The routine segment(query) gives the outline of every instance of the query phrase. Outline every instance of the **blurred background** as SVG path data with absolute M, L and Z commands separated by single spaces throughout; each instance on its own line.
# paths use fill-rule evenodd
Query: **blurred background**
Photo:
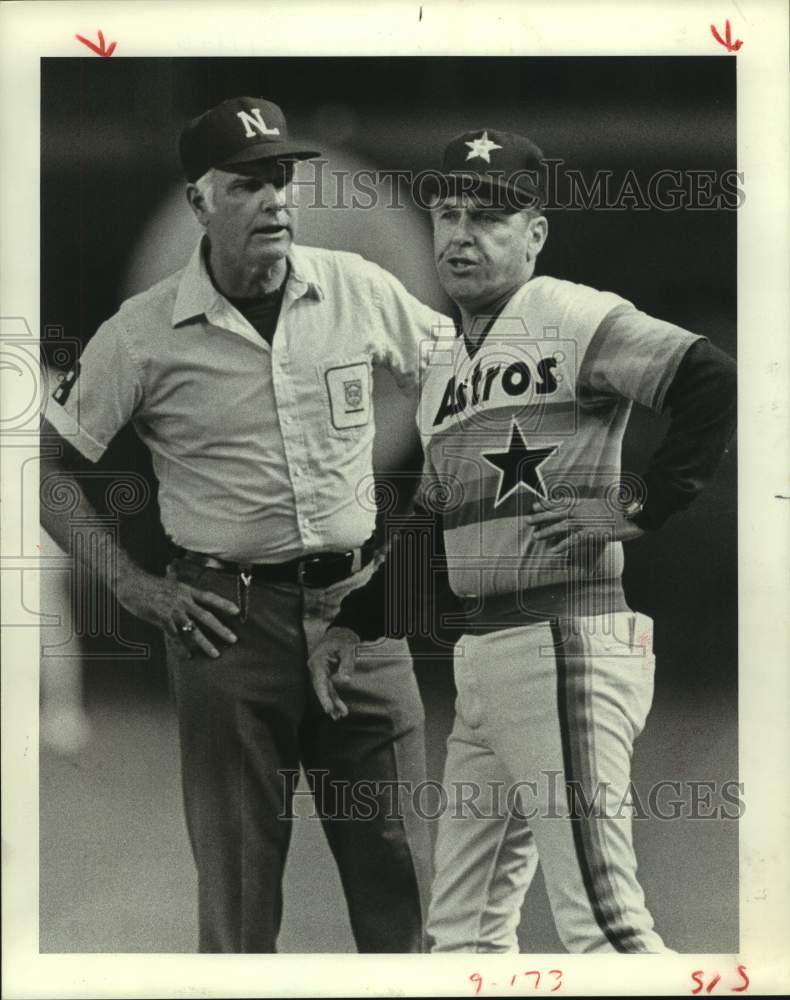
M 226 97 L 246 94 L 271 98 L 285 109 L 291 131 L 323 149 L 331 170 L 418 170 L 439 167 L 443 145 L 457 133 L 480 126 L 523 132 L 590 181 L 596 170 L 613 171 L 616 191 L 629 168 L 644 186 L 656 170 L 732 170 L 736 164 L 735 59 L 718 56 L 694 58 L 42 59 L 41 333 L 54 377 L 122 301 L 185 263 L 199 234 L 184 197 L 176 141 L 184 122 Z M 109 615 L 72 621 L 68 573 L 51 573 L 42 583 L 41 611 L 61 615 L 62 626 L 42 628 L 41 876 L 40 945 L 42 952 L 192 951 L 196 943 L 195 880 L 181 808 L 175 719 L 168 698 L 162 645 L 154 631 L 126 616 L 108 628 Z M 737 781 L 737 461 L 733 442 L 712 486 L 690 511 L 627 550 L 626 591 L 631 605 L 655 618 L 656 694 L 653 713 L 635 751 L 633 778 L 640 794 L 657 781 Z M 617 292 L 645 311 L 704 335 L 734 356 L 736 349 L 736 215 L 735 211 L 550 211 L 550 240 L 539 261 L 539 271 Z M 635 821 L 641 880 L 661 934 L 678 951 L 731 952 L 738 950 L 738 825 L 728 820 Z M 420 299 L 450 311 L 433 274 L 428 216 L 410 204 L 404 188 L 400 207 L 303 209 L 300 241 L 356 251 L 388 268 Z M 286 913 L 280 941 L 282 951 L 353 951 L 340 886 L 317 823 L 298 819 L 286 877 Z M 111 477 L 131 473 L 151 482 L 151 500 L 117 521 L 123 543 L 151 570 L 163 569 L 164 547 L 148 456 L 129 428 L 120 434 L 98 467 L 92 498 L 101 508 Z M 426 706 L 429 778 L 440 779 L 454 698 L 450 663 L 428 640 L 414 643 L 417 673 Z M 377 466 L 381 475 L 420 468 L 410 408 L 383 378 L 377 383 Z M 523 951 L 561 951 L 539 878 L 525 906 L 520 935 Z M 641 471 L 664 428 L 664 420 L 637 409 L 628 431 L 623 468 Z

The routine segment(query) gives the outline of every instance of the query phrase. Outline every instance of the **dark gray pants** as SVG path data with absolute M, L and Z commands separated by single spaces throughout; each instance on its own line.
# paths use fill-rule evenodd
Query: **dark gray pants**
M 359 952 L 413 952 L 422 950 L 421 894 L 429 884 L 430 848 L 428 830 L 411 812 L 409 794 L 397 795 L 396 782 L 416 785 L 425 778 L 423 712 L 406 643 L 391 641 L 376 647 L 359 663 L 355 680 L 344 696 L 351 714 L 336 723 L 323 714 L 312 690 L 305 661 L 347 592 L 367 581 L 369 567 L 351 579 L 321 591 L 289 585 L 252 585 L 247 622 L 228 621 L 239 639 L 215 660 L 196 654 L 189 660 L 168 640 L 168 664 L 178 712 L 185 814 L 199 881 L 200 952 L 274 952 L 282 913 L 281 881 L 290 838 L 292 801 L 300 764 L 305 770 L 323 826 L 340 873 Z M 236 577 L 176 559 L 168 571 L 185 582 L 236 601 Z M 322 873 L 315 871 L 315 893 L 321 893 Z

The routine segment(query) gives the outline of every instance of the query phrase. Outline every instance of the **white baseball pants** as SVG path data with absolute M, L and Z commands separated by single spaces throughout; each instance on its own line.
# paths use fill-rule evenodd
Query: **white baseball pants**
M 435 875 L 427 928 L 433 951 L 509 952 L 518 950 L 516 934 L 523 900 L 540 860 L 558 933 L 570 952 L 667 952 L 656 931 L 637 878 L 628 793 L 633 742 L 643 728 L 653 697 L 652 619 L 627 611 L 552 624 L 540 623 L 461 638 L 455 654 L 456 720 L 449 739 L 445 775 L 448 805 L 439 822 Z

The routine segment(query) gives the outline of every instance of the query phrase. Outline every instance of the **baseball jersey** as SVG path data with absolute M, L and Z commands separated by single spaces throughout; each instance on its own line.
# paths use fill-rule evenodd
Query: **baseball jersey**
M 523 520 L 539 497 L 570 508 L 576 499 L 607 496 L 613 504 L 623 486 L 620 466 L 622 441 L 633 400 L 657 410 L 683 356 L 697 337 L 671 324 L 648 316 L 617 295 L 546 276 L 532 278 L 513 296 L 487 330 L 472 328 L 467 337 L 443 338 L 433 346 L 424 376 L 417 419 L 426 457 L 421 499 L 425 507 L 442 510 L 449 579 L 454 592 L 461 597 L 507 594 L 569 582 L 610 581 L 618 586 L 624 559 L 620 542 L 599 545 L 569 567 L 566 555 L 550 556 L 547 542 L 533 539 L 534 529 Z
M 271 346 L 211 283 L 200 244 L 186 268 L 123 304 L 88 343 L 76 368 L 61 383 L 46 414 L 56 429 L 90 460 L 97 461 L 119 429 L 130 420 L 152 454 L 164 529 L 178 546 L 237 561 L 279 562 L 316 552 L 360 546 L 375 527 L 375 511 L 357 499 L 357 487 L 370 476 L 375 426 L 371 395 L 373 366 L 386 366 L 402 387 L 416 390 L 422 345 L 446 319 L 416 300 L 391 274 L 355 254 L 296 246 L 289 255 L 290 272 Z

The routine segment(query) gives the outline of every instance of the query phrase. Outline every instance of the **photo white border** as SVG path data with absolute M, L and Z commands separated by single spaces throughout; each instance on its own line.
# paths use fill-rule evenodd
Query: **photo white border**
M 738 169 L 743 171 L 746 197 L 738 218 L 740 780 L 745 784 L 746 811 L 740 825 L 740 953 L 736 956 L 498 956 L 476 955 L 376 956 L 39 955 L 38 946 L 38 629 L 6 628 L 2 635 L 3 997 L 207 997 L 431 995 L 474 996 L 470 972 L 501 982 L 522 967 L 563 968 L 565 985 L 559 995 L 691 995 L 693 969 L 723 975 L 714 996 L 725 994 L 739 964 L 747 966 L 751 994 L 779 994 L 790 990 L 790 806 L 787 785 L 790 757 L 790 659 L 786 626 L 789 499 L 788 310 L 788 14 L 784 0 L 616 2 L 440 0 L 433 2 L 227 2 L 120 0 L 112 3 L 7 3 L 0 6 L 0 314 L 3 332 L 28 329 L 34 344 L 39 332 L 39 239 L 40 57 L 93 55 L 75 40 L 75 33 L 117 41 L 116 57 L 156 56 L 371 55 L 706 55 L 732 58 L 712 39 L 711 22 L 722 31 L 726 18 L 743 45 L 737 54 L 738 108 Z M 3 607 L 18 600 L 18 567 L 34 566 L 38 536 L 34 517 L 26 516 L 24 537 L 14 490 L 25 445 L 35 448 L 36 419 L 28 436 L 1 437 Z M 3 427 L 25 408 L 24 389 L 3 377 Z M 500 995 L 544 995 L 521 989 Z

